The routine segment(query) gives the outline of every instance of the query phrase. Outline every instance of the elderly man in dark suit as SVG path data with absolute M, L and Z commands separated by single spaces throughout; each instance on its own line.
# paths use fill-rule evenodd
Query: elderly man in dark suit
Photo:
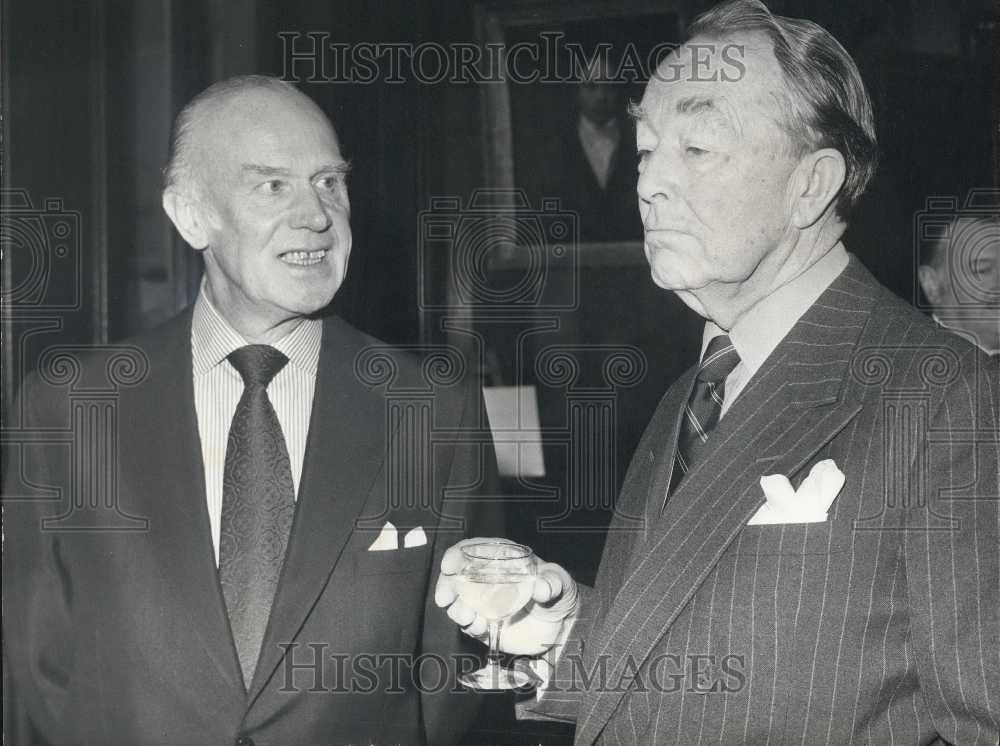
M 652 277 L 706 318 L 702 359 L 666 393 L 638 447 L 624 484 L 593 591 L 578 587 L 558 565 L 541 564 L 532 602 L 506 626 L 500 645 L 509 652 L 535 655 L 547 650 L 555 665 L 536 700 L 521 704 L 526 714 L 576 722 L 576 744 L 814 743 L 997 743 L 1000 717 L 998 510 L 998 384 L 996 367 L 978 349 L 938 328 L 881 286 L 839 242 L 847 221 L 875 168 L 876 146 L 871 105 L 852 59 L 826 31 L 810 22 L 773 16 L 760 2 L 738 1 L 715 7 L 693 23 L 690 41 L 662 64 L 635 111 L 640 168 L 638 192 Z M 456 551 L 448 550 L 438 582 L 437 601 L 473 636 L 484 624 L 455 593 Z
M 460 364 L 425 367 L 410 353 L 380 344 L 336 317 L 317 318 L 344 280 L 351 248 L 347 170 L 336 133 L 320 108 L 293 87 L 273 78 L 252 76 L 219 82 L 195 98 L 178 117 L 162 205 L 184 239 L 204 256 L 205 279 L 195 305 L 156 331 L 117 347 L 144 371 L 118 391 L 116 448 L 109 465 L 67 458 L 66 448 L 28 441 L 12 449 L 4 516 L 4 639 L 6 663 L 33 728 L 44 742 L 82 744 L 196 744 L 441 743 L 456 740 L 475 713 L 475 699 L 454 686 L 455 667 L 476 665 L 458 656 L 465 639 L 428 599 L 431 575 L 446 547 L 470 532 L 491 532 L 474 487 L 489 475 L 478 388 L 459 380 Z M 18 404 L 26 430 L 67 427 L 73 394 L 107 378 L 107 351 L 95 348 L 70 365 L 74 377 L 43 367 L 24 385 Z M 120 527 L 101 523 L 108 513 L 75 503 L 75 495 L 96 485 L 100 506 L 113 502 Z M 43 485 L 55 499 L 25 496 L 23 485 Z M 448 443 L 430 442 L 438 428 L 449 432 Z M 87 455 L 102 444 L 86 441 Z

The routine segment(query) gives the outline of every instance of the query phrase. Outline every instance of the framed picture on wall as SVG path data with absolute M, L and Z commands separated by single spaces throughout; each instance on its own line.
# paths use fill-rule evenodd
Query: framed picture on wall
M 688 17 L 688 3 L 637 1 L 614 3 L 550 1 L 546 2 L 490 2 L 477 5 L 477 27 L 485 58 L 496 62 L 491 81 L 481 86 L 484 108 L 483 148 L 488 184 L 508 196 L 510 208 L 530 214 L 558 213 L 570 216 L 572 222 L 571 241 L 576 263 L 591 265 L 632 265 L 645 262 L 641 249 L 642 231 L 636 196 L 637 166 L 634 125 L 628 114 L 628 103 L 641 99 L 643 87 L 657 65 L 679 42 Z M 525 255 L 514 247 L 493 257 L 495 266 L 518 265 Z

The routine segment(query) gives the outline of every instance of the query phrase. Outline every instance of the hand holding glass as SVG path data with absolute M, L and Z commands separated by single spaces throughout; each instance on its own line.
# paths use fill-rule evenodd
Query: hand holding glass
M 456 579 L 457 592 L 462 602 L 486 620 L 489 634 L 489 652 L 487 665 L 474 672 L 462 675 L 459 679 L 463 685 L 475 689 L 496 690 L 522 688 L 533 683 L 531 677 L 525 673 L 503 667 L 500 662 L 499 639 L 503 621 L 518 612 L 531 601 L 536 571 L 534 554 L 530 548 L 514 543 L 488 541 L 461 546 L 463 564 Z

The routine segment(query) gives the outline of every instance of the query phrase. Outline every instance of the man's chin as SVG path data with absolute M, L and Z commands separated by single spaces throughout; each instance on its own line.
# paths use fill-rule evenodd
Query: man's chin
M 656 263 L 651 263 L 650 272 L 652 281 L 659 287 L 666 290 L 678 292 L 690 289 L 689 282 L 670 267 L 659 270 Z
M 339 281 L 336 285 L 328 284 L 323 287 L 297 287 L 295 294 L 290 293 L 285 297 L 294 298 L 294 302 L 288 308 L 300 316 L 306 317 L 315 315 L 331 304 L 340 286 Z

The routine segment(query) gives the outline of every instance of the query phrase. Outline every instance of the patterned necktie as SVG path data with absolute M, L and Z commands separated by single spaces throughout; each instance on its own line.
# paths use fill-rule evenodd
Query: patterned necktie
M 740 358 L 728 335 L 719 335 L 710 340 L 697 373 L 693 389 L 685 409 L 676 452 L 676 462 L 671 477 L 670 494 L 674 492 L 678 484 L 696 463 L 700 452 L 720 418 L 725 392 L 725 380 L 740 362 Z
M 283 562 L 294 511 L 294 491 L 289 458 L 281 427 L 266 391 L 267 385 L 289 360 L 281 352 L 267 345 L 248 345 L 233 351 L 228 358 L 243 378 L 245 388 L 235 412 L 229 433 L 225 460 L 219 555 L 219 574 L 234 639 L 247 689 L 252 679 Z

